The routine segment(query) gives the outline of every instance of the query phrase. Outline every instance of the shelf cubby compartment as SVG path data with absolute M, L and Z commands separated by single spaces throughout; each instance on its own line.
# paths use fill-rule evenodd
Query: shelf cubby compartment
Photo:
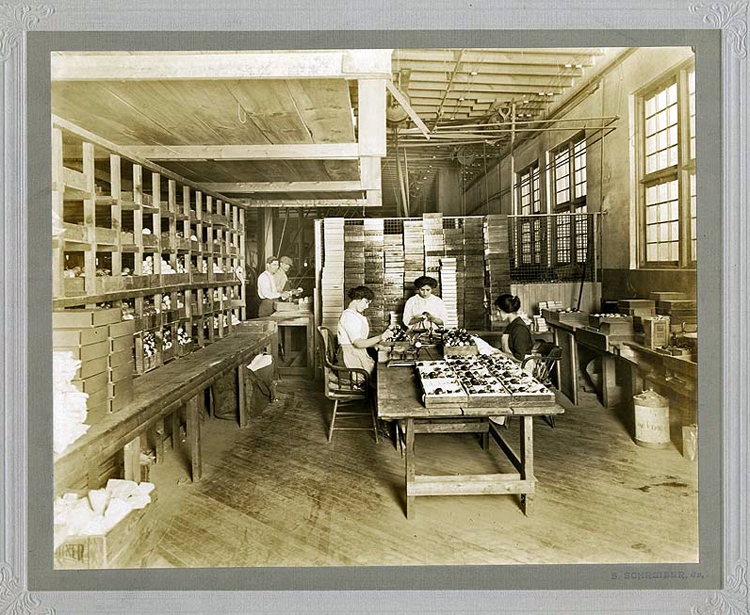
M 142 375 L 158 367 L 162 364 L 161 355 L 161 339 L 156 330 L 138 332 L 134 335 L 135 359 L 135 371 L 137 375 Z
M 178 357 L 177 342 L 177 327 L 176 323 L 171 323 L 164 326 L 161 331 L 162 347 L 162 360 L 164 364 Z

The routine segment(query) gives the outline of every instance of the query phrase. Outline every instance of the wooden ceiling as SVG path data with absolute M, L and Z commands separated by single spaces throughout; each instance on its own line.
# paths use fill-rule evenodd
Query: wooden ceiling
M 404 160 L 408 168 L 410 190 L 418 195 L 432 189 L 438 169 L 448 167 L 460 167 L 462 180 L 468 184 L 507 150 L 515 118 L 517 134 L 524 125 L 543 118 L 573 88 L 581 84 L 606 53 L 604 49 L 582 48 L 547 48 L 543 49 L 397 49 L 392 54 L 393 82 L 408 96 L 411 106 L 432 132 L 429 140 L 408 121 L 398 125 L 398 140 L 403 174 Z M 394 191 L 390 184 L 397 182 L 396 125 L 391 123 L 388 138 L 388 158 L 383 161 L 383 198 L 385 208 L 394 208 Z M 396 104 L 389 99 L 389 106 Z
M 396 127 L 402 164 L 406 156 L 411 191 L 426 191 L 439 168 L 460 165 L 467 180 L 480 171 L 486 156 L 497 157 L 510 141 L 510 121 L 523 122 L 542 118 L 569 90 L 580 83 L 605 52 L 598 49 L 401 49 L 309 52 L 107 53 L 55 53 L 52 59 L 52 111 L 57 116 L 95 134 L 142 159 L 148 159 L 214 191 L 254 203 L 346 204 L 372 202 L 394 212 L 397 193 Z M 406 96 L 411 117 L 390 93 L 385 102 L 384 84 L 388 80 Z M 420 118 L 430 132 L 428 140 L 418 126 Z

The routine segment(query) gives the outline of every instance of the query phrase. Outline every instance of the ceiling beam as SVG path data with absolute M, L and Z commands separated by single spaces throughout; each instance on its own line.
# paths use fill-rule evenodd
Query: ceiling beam
M 201 183 L 205 189 L 221 193 L 246 193 L 267 192 L 271 193 L 296 192 L 360 192 L 366 190 L 360 180 L 353 181 L 314 181 L 292 182 L 245 182 L 223 183 Z
M 359 79 L 358 84 L 358 136 L 360 155 L 365 156 L 386 156 L 386 84 L 391 80 L 379 79 Z
M 543 85 L 554 83 L 568 87 L 572 85 L 574 77 L 581 76 L 560 74 L 546 75 L 530 75 L 518 71 L 514 74 L 509 74 L 502 70 L 494 72 L 489 71 L 481 65 L 468 66 L 462 62 L 461 70 L 454 79 L 454 84 L 503 84 L 514 85 L 518 84 Z M 412 67 L 412 78 L 415 82 L 434 81 L 445 77 L 448 73 L 442 65 L 436 64 L 432 69 Z M 476 75 L 471 75 L 470 72 L 476 72 Z
M 567 63 L 589 66 L 594 62 L 593 58 L 603 54 L 599 51 L 592 49 L 562 49 L 558 50 L 538 49 L 522 49 L 505 49 L 487 50 L 467 49 L 465 61 L 498 64 L 522 64 L 562 66 Z M 454 58 L 452 49 L 436 50 L 411 49 L 407 50 L 396 49 L 393 54 L 394 60 L 406 61 L 411 65 L 413 61 L 452 62 Z
M 391 50 L 387 49 L 370 50 L 309 51 L 299 52 L 251 52 L 229 53 L 219 52 L 151 53 L 94 53 L 59 52 L 51 54 L 51 81 L 111 80 L 116 81 L 136 80 L 259 79 L 318 79 L 337 78 L 354 79 L 365 77 L 391 78 Z
M 540 92 L 551 92 L 559 95 L 562 91 L 559 86 L 552 85 L 542 86 L 524 85 L 520 84 L 516 85 L 509 85 L 473 84 L 469 89 L 455 89 L 452 93 L 456 93 L 460 96 L 465 95 L 467 91 L 473 94 L 478 93 L 491 93 L 522 94 L 539 95 Z M 411 79 L 409 89 L 410 96 L 418 96 L 421 90 L 428 90 L 441 92 L 445 90 L 445 83 L 440 81 L 419 81 Z
M 169 146 L 126 146 L 121 148 L 124 153 L 148 159 L 157 160 L 258 160 L 276 159 L 293 160 L 318 159 L 357 159 L 359 155 L 359 145 L 355 143 L 323 143 L 319 144 L 285 144 L 263 145 L 221 145 Z
M 258 200 L 246 199 L 242 201 L 246 207 L 269 208 L 315 208 L 338 207 L 371 207 L 380 205 L 380 203 L 371 203 L 366 199 L 298 199 Z
M 404 109 L 415 124 L 426 138 L 429 139 L 429 130 L 411 106 L 405 96 L 395 87 L 391 81 L 386 81 L 386 85 L 389 91 Z

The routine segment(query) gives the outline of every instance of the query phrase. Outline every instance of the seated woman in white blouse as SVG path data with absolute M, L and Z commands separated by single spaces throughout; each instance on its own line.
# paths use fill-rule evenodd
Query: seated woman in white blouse
M 443 325 L 447 319 L 447 312 L 446 307 L 442 299 L 432 294 L 434 289 L 438 286 L 437 280 L 428 276 L 421 276 L 415 280 L 414 284 L 417 294 L 408 299 L 405 305 L 403 315 L 403 322 L 409 329 L 420 325 L 428 329 L 436 328 Z
M 382 334 L 370 337 L 369 324 L 367 319 L 363 314 L 375 297 L 373 291 L 365 286 L 359 286 L 350 290 L 348 295 L 350 300 L 348 307 L 343 311 L 338 323 L 337 332 L 339 347 L 337 361 L 347 367 L 364 369 L 371 375 L 375 366 L 375 361 L 368 355 L 367 348 L 374 346 L 382 340 L 390 337 L 390 331 L 386 330 Z

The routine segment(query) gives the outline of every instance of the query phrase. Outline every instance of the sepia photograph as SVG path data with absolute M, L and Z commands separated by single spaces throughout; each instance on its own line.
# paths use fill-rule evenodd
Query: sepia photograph
M 698 221 L 698 152 L 708 135 L 696 133 L 701 82 L 693 47 L 529 47 L 142 51 L 55 51 L 50 54 L 51 279 L 55 570 L 583 564 L 695 564 L 699 559 L 699 436 L 706 408 L 698 406 L 698 252 L 704 253 Z

